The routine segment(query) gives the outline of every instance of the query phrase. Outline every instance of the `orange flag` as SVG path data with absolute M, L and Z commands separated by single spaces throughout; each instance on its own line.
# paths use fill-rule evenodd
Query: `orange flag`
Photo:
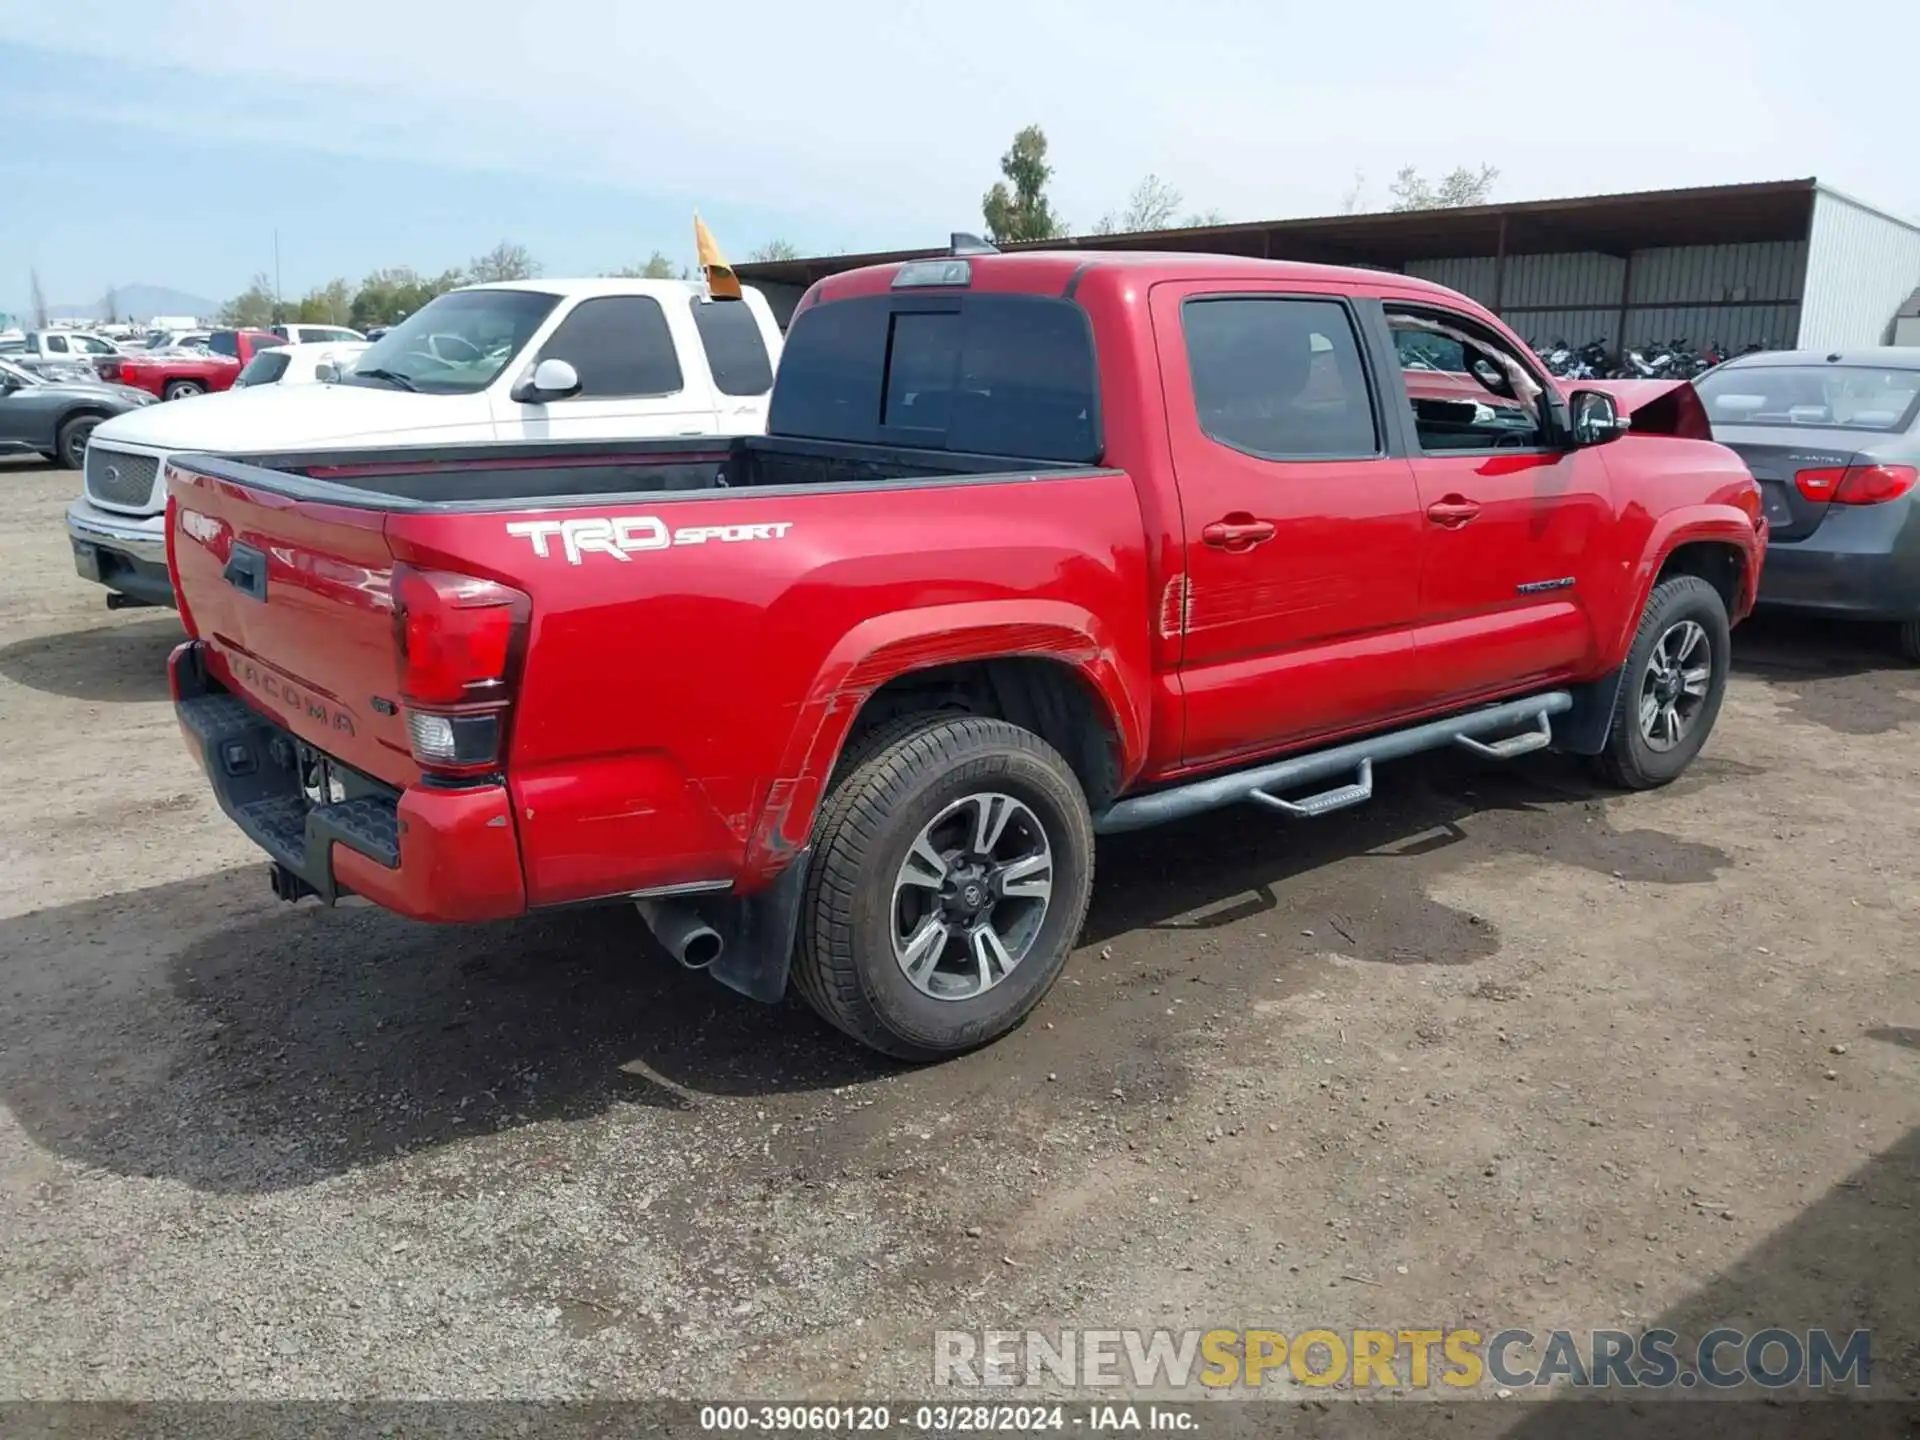
M 741 286 L 734 271 L 725 258 L 711 234 L 696 212 L 694 217 L 698 262 L 706 277 L 710 294 L 715 298 L 742 299 Z

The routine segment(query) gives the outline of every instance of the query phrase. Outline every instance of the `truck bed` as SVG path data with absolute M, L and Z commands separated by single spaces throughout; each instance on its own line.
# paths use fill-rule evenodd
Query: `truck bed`
M 202 475 L 294 498 L 393 511 L 446 511 L 520 509 L 705 490 L 750 490 L 763 494 L 803 493 L 811 487 L 985 477 L 1000 474 L 1020 476 L 1082 468 L 1051 460 L 1025 460 L 782 437 L 753 436 L 606 442 L 484 443 L 437 448 L 425 459 L 418 448 L 311 451 L 253 456 L 241 461 L 206 455 L 179 455 L 175 463 Z

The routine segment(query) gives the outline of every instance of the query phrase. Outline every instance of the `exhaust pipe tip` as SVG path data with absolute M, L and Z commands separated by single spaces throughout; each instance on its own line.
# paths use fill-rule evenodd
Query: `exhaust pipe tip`
M 639 914 L 657 940 L 681 965 L 691 970 L 704 970 L 720 957 L 724 949 L 724 938 L 688 907 L 673 902 L 641 899 L 635 902 Z

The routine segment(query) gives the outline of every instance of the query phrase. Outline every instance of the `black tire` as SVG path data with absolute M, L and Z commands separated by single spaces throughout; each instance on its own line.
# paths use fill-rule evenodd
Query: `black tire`
M 1067 762 L 1037 735 L 999 719 L 923 713 L 888 723 L 851 749 L 817 818 L 793 974 L 796 987 L 816 1012 L 845 1033 L 883 1054 L 914 1062 L 935 1061 L 981 1047 L 1016 1028 L 1052 988 L 1080 932 L 1091 890 L 1094 853 L 1092 823 L 1084 793 Z M 1025 952 L 992 987 L 963 998 L 935 998 L 910 981 L 894 951 L 895 881 L 915 840 L 948 807 L 985 792 L 1011 796 L 1039 823 L 1050 851 L 1052 891 Z
M 161 399 L 168 401 L 190 398 L 207 393 L 206 387 L 198 381 L 190 380 L 169 381 L 163 388 Z
M 64 468 L 77 470 L 84 468 L 84 452 L 87 439 L 103 418 L 95 415 L 73 417 L 61 425 L 57 433 L 54 462 Z
M 1628 655 L 1604 750 L 1594 760 L 1603 779 L 1618 787 L 1633 790 L 1657 788 L 1675 780 L 1698 753 L 1713 728 L 1724 697 L 1730 663 L 1730 624 L 1722 597 L 1705 579 L 1683 575 L 1659 583 L 1650 596 Z M 1676 741 L 1659 749 L 1643 727 L 1642 705 L 1658 682 L 1650 673 L 1657 648 L 1690 622 L 1702 629 L 1708 650 L 1707 688 Z
M 1901 655 L 1910 662 L 1920 663 L 1920 620 L 1909 620 L 1899 624 L 1897 631 L 1897 642 Z

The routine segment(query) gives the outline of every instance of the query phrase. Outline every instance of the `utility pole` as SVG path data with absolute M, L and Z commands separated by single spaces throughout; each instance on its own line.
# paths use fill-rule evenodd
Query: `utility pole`
M 276 226 L 273 233 L 274 257 L 274 302 L 275 314 L 274 318 L 277 323 L 284 323 L 283 300 L 281 285 L 281 267 L 279 234 Z

